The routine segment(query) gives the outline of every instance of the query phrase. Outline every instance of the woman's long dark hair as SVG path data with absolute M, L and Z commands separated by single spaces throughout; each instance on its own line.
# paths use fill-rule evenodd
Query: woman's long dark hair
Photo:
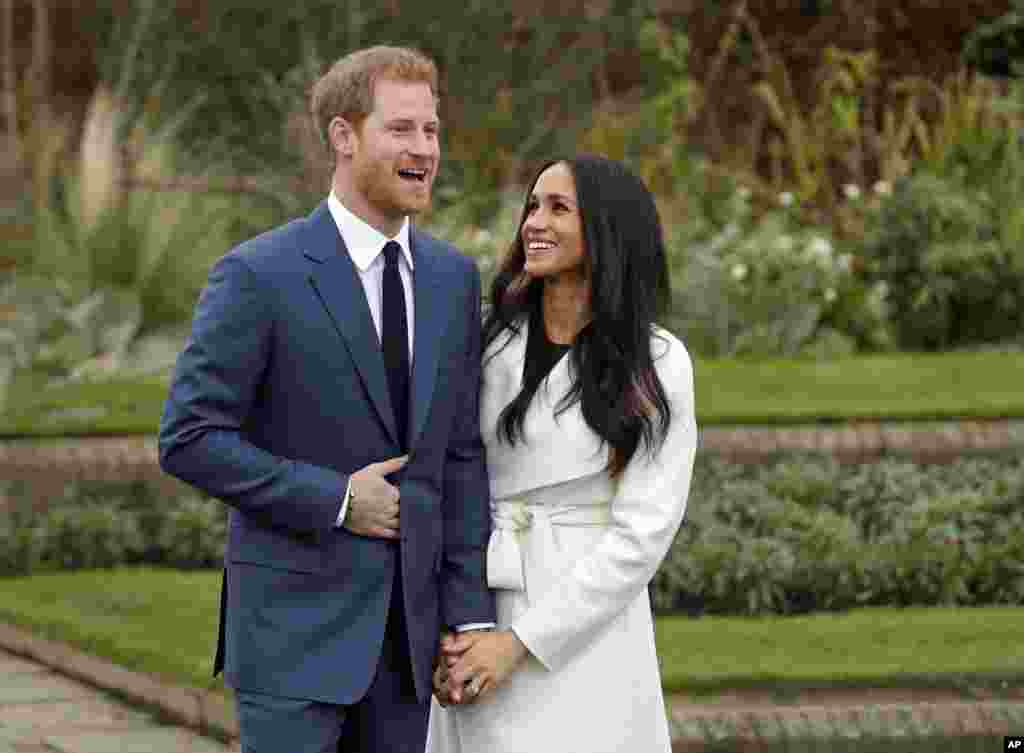
M 591 323 L 579 333 L 571 350 L 574 378 L 571 388 L 555 409 L 559 414 L 579 401 L 587 425 L 612 448 L 608 471 L 615 477 L 623 471 L 642 441 L 650 451 L 662 443 L 672 417 L 668 400 L 655 370 L 651 347 L 652 325 L 667 310 L 672 294 L 662 231 L 654 199 L 642 181 L 622 164 L 599 156 L 583 155 L 546 162 L 531 181 L 519 228 L 525 223 L 530 197 L 540 174 L 554 164 L 565 163 L 574 177 L 591 289 Z M 489 307 L 482 327 L 485 349 L 507 330 L 517 331 L 541 307 L 543 280 L 528 278 L 524 271 L 526 258 L 521 233 L 517 234 L 490 288 Z M 499 435 L 512 445 L 522 436 L 526 411 L 537 389 L 522 391 L 504 410 L 499 419 Z

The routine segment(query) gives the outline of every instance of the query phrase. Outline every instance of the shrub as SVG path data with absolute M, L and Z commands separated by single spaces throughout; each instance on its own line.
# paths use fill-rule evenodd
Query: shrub
M 156 539 L 157 548 L 154 558 L 157 562 L 179 568 L 214 567 L 221 563 L 227 530 L 225 512 L 216 501 L 185 497 L 163 517 Z
M 841 465 L 823 456 L 791 456 L 759 468 L 701 456 L 695 469 L 688 511 L 683 525 L 650 588 L 657 610 L 725 614 L 786 614 L 874 605 L 975 605 L 1024 603 L 1024 544 L 1017 533 L 1024 528 L 1024 460 L 1017 458 L 976 458 L 943 465 L 920 465 L 891 458 L 866 465 Z M 0 510 L 0 575 L 145 563 L 182 568 L 216 567 L 221 559 L 227 530 L 225 505 L 189 492 L 170 496 L 145 483 L 68 483 L 63 494 L 48 499 L 47 509 L 31 496 L 31 489 L 6 484 L 6 503 Z
M 43 523 L 43 532 L 45 544 L 43 559 L 54 563 L 58 569 L 84 569 L 108 567 L 138 560 L 144 546 L 136 519 L 132 516 L 123 516 L 114 504 L 84 505 L 78 508 L 63 507 L 50 511 Z
M 676 305 L 674 326 L 697 353 L 709 356 L 797 356 L 832 357 L 847 355 L 856 350 L 886 347 L 889 341 L 878 289 L 866 284 L 857 273 L 857 257 L 846 252 L 827 227 L 806 223 L 793 206 L 796 197 L 783 193 L 777 206 L 766 211 L 753 208 L 749 191 L 741 187 L 713 207 L 696 201 L 687 223 L 696 227 L 671 228 L 671 255 Z
M 845 609 L 861 605 L 1020 604 L 1024 599 L 1024 548 L 1015 534 L 1024 522 L 1024 461 L 1017 459 L 969 459 L 946 465 L 921 465 L 893 459 L 847 467 L 821 456 L 794 456 L 760 468 L 701 458 L 696 466 L 686 521 L 651 586 L 653 603 L 658 610 L 734 614 L 778 614 Z
M 143 483 L 76 482 L 65 485 L 64 494 L 43 508 L 25 485 L 6 484 L 8 503 L 0 509 L 0 575 L 26 574 L 38 571 L 109 567 L 142 563 L 183 568 L 214 567 L 222 560 L 226 531 L 226 509 L 218 502 L 189 493 L 169 498 L 154 487 Z
M 899 347 L 912 350 L 938 350 L 996 342 L 1019 336 L 1024 320 L 1024 270 L 1018 250 L 1003 243 L 1000 213 L 988 190 L 971 189 L 952 180 L 924 173 L 898 182 L 891 198 L 883 204 L 875 224 L 865 238 L 864 248 L 869 280 L 886 285 L 886 304 Z

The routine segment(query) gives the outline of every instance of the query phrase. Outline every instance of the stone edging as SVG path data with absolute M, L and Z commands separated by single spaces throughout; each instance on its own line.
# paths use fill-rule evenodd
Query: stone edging
M 233 703 L 224 695 L 212 691 L 165 683 L 150 675 L 126 669 L 120 666 L 80 651 L 66 644 L 34 636 L 25 630 L 0 622 L 0 648 L 43 665 L 58 673 L 120 696 L 131 702 L 151 708 L 171 719 L 202 734 L 233 742 L 238 739 L 238 726 Z
M 701 432 L 700 448 L 737 462 L 757 462 L 785 452 L 816 452 L 828 454 L 843 462 L 866 462 L 889 456 L 929 463 L 947 462 L 966 455 L 992 453 L 1024 448 L 1024 420 L 1016 419 L 919 422 L 860 421 L 825 425 L 706 427 Z
M 670 722 L 674 753 L 701 753 L 709 743 L 728 743 L 731 753 L 750 753 L 763 750 L 765 745 L 785 743 L 788 750 L 801 750 L 800 741 L 835 742 L 869 739 L 894 739 L 908 741 L 921 741 L 969 736 L 999 737 L 1020 733 L 1024 726 L 1024 703 L 1017 701 L 980 701 L 912 702 L 904 703 L 847 703 L 839 705 L 762 705 L 724 709 L 698 705 L 691 707 L 671 703 Z

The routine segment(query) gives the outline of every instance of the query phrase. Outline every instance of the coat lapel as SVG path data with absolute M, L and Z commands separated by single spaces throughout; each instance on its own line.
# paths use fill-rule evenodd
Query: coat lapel
M 361 281 L 325 202 L 308 218 L 308 231 L 304 255 L 313 262 L 309 280 L 315 294 L 328 313 L 347 346 L 371 401 L 393 440 L 398 438 L 388 389 L 383 356 Z M 419 305 L 417 300 L 417 317 L 416 338 L 419 339 Z
M 435 388 L 441 337 L 448 322 L 450 302 L 442 295 L 441 274 L 437 256 L 431 252 L 432 239 L 414 229 L 409 232 L 414 261 L 415 326 L 411 389 L 411 411 L 409 447 L 413 448 L 422 433 Z

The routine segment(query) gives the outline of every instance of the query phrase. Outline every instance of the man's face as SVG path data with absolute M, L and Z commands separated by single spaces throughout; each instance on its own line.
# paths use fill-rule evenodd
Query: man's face
M 353 207 L 366 221 L 390 235 L 396 232 L 405 216 L 423 211 L 429 206 L 432 186 L 440 162 L 439 123 L 435 98 L 429 84 L 382 79 L 376 82 L 373 110 L 353 132 L 351 169 L 355 195 L 353 199 L 361 206 Z

